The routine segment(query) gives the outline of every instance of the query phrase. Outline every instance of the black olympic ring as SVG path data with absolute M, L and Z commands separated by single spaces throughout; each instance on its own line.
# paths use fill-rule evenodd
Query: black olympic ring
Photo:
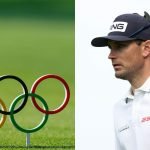
M 13 114 L 15 114 L 22 110 L 26 104 L 28 99 L 28 90 L 26 85 L 20 78 L 13 75 L 2 75 L 4 76 L 0 76 L 0 81 L 4 80 L 5 79 L 13 79 L 19 82 L 22 86 L 24 93 L 22 94 L 25 94 L 23 102 L 22 102 L 18 108 L 14 110 Z M 11 113 L 9 110 L 8 112 L 0 109 L 0 113 L 6 115 L 10 115 Z

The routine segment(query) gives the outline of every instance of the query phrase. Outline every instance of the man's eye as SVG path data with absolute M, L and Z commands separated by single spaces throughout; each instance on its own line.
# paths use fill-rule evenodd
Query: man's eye
M 119 50 L 128 46 L 129 45 L 124 44 L 121 44 L 113 46 L 108 45 L 109 50 L 110 49 L 114 49 Z
M 111 49 L 117 50 L 121 50 L 129 46 L 130 43 L 125 42 L 127 43 L 123 43 L 119 42 L 121 43 L 117 42 L 119 43 L 108 43 L 108 48 Z
M 115 47 L 118 49 L 120 49 L 125 48 L 129 45 L 127 44 L 120 44 Z
M 118 49 L 123 48 L 126 46 L 124 45 L 118 45 L 116 46 Z

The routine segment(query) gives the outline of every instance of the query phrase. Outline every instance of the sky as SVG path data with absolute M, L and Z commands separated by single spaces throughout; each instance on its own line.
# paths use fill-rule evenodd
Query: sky
M 110 60 L 108 60 L 109 49 L 107 47 L 101 48 L 92 47 L 90 43 L 93 38 L 100 36 L 105 36 L 109 31 L 110 26 L 115 18 L 120 14 L 129 13 L 139 13 L 140 15 L 144 15 L 144 11 L 150 12 L 149 5 L 150 7 L 150 1 L 146 0 L 125 0 L 127 1 L 113 0 L 114 1 L 108 0 L 103 1 L 101 0 L 75 0 L 75 16 L 76 14 L 75 23 L 75 82 L 75 91 L 76 95 L 75 97 L 76 103 L 75 108 L 76 116 L 75 114 L 76 122 L 75 124 L 76 128 L 76 150 L 92 150 L 90 149 L 99 150 L 115 150 L 115 144 L 113 122 L 113 108 L 116 102 L 120 100 L 126 93 L 130 86 L 128 81 L 117 79 L 115 78 L 114 73 Z

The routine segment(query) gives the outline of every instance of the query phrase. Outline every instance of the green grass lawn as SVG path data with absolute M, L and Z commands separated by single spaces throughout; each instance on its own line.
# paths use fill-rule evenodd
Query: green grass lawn
M 69 103 L 65 109 L 61 112 L 57 114 L 50 115 L 48 121 L 44 127 L 40 130 L 36 132 L 31 134 L 31 149 L 74 149 L 75 142 L 74 111 L 75 98 L 74 93 L 74 21 L 49 21 L 43 20 L 15 19 L 0 19 L 0 66 L 0 75 L 10 74 L 15 75 L 19 77 L 24 80 L 28 87 L 29 92 L 34 81 L 41 76 L 45 74 L 55 74 L 59 75 L 64 78 L 67 82 L 70 88 L 71 93 L 71 97 Z M 0 130 L 0 149 L 24 149 L 25 143 L 26 134 L 17 130 L 10 121 L 9 116 L 7 116 L 7 119 L 4 125 Z M 53 109 L 60 105 L 62 101 L 64 96 L 63 87 L 58 81 L 51 79 L 46 79 L 38 88 L 36 93 L 43 97 L 48 104 L 50 109 Z M 16 119 L 19 125 L 25 128 L 34 128 L 41 121 L 43 114 L 38 111 L 31 103 L 30 98 L 28 102 L 23 110 L 15 115 L 15 119 Z M 22 93 L 22 89 L 20 85 L 15 81 L 11 80 L 4 80 L 0 82 L 0 97 L 5 103 L 8 110 L 11 103 L 15 97 Z

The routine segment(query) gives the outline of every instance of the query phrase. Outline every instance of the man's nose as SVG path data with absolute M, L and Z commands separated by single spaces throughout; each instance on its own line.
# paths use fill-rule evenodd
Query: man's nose
M 109 55 L 108 54 L 108 59 L 115 59 L 116 57 L 116 51 L 111 49 Z

